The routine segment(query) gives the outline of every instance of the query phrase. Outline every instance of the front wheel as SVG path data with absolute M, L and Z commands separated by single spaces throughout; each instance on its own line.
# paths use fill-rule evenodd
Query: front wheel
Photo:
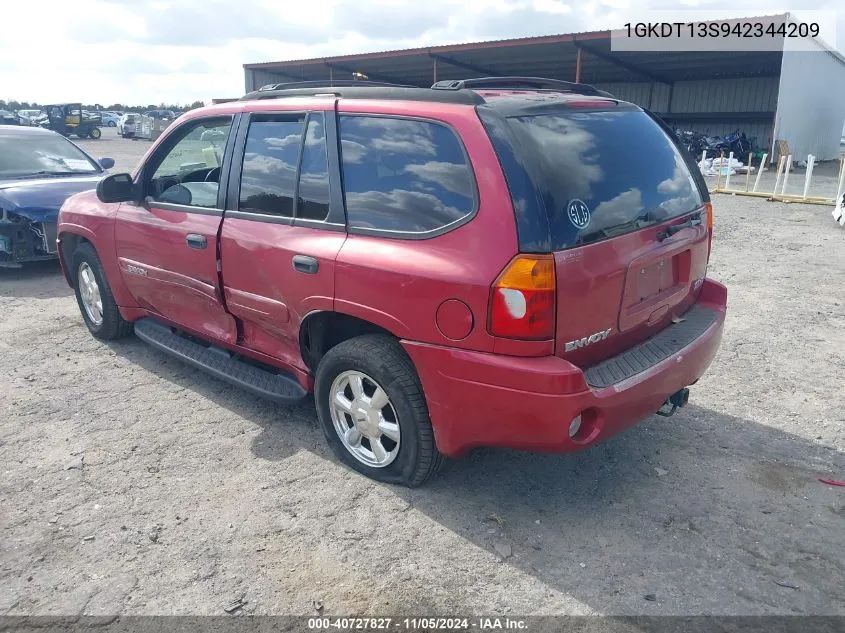
M 89 132 L 89 137 L 92 139 L 96 139 L 94 140 L 101 138 L 101 131 L 99 127 L 93 127 Z
M 87 243 L 83 243 L 75 250 L 72 266 L 75 294 L 85 324 L 94 337 L 103 340 L 111 340 L 124 337 L 132 332 L 132 324 L 122 318 L 107 281 L 100 261 L 93 247 Z
M 438 470 L 444 459 L 437 449 L 421 384 L 411 361 L 397 341 L 388 335 L 365 335 L 348 340 L 330 349 L 322 359 L 316 371 L 315 396 L 318 415 L 325 435 L 336 456 L 346 465 L 375 480 L 412 487 L 420 485 Z

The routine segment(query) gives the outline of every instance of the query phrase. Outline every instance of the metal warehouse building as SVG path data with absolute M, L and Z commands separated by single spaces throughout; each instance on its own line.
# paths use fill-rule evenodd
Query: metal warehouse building
M 535 76 L 589 83 L 658 113 L 672 126 L 721 136 L 739 128 L 774 160 L 773 141 L 786 140 L 795 159 L 813 153 L 820 161 L 838 157 L 845 112 L 845 58 L 815 39 L 810 42 L 815 51 L 800 50 L 788 40 L 782 50 L 761 52 L 623 52 L 611 50 L 611 30 L 472 43 L 301 60 L 244 64 L 247 92 L 268 84 L 308 80 L 353 79 L 353 73 L 362 73 L 372 80 L 430 87 L 434 81 L 483 76 Z M 789 14 L 748 19 L 777 22 L 790 20 Z

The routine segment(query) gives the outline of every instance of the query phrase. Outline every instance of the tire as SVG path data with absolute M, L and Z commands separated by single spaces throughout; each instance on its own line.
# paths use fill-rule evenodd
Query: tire
M 419 486 L 437 472 L 445 458 L 437 449 L 422 387 L 412 362 L 398 342 L 388 335 L 365 335 L 348 340 L 330 349 L 322 359 L 317 368 L 314 393 L 318 416 L 328 443 L 340 461 L 355 470 L 377 481 L 411 487 Z M 365 374 L 365 395 L 368 382 L 382 388 L 389 400 L 384 418 L 395 415 L 399 430 L 398 450 L 390 463 L 383 466 L 372 466 L 361 461 L 340 437 L 333 414 L 334 387 L 348 374 Z M 388 438 L 387 446 L 393 441 Z
M 109 121 L 107 124 L 108 127 L 116 127 L 117 124 L 113 121 Z
M 88 135 L 90 138 L 95 140 L 101 138 L 102 133 L 99 127 L 94 127 L 89 131 Z
M 95 338 L 102 340 L 113 340 L 125 337 L 132 333 L 133 329 L 132 323 L 125 320 L 121 316 L 107 281 L 100 261 L 94 248 L 88 243 L 82 243 L 74 252 L 72 267 L 72 275 L 77 302 L 87 328 Z M 97 285 L 102 306 L 101 313 L 101 319 L 99 323 L 94 320 L 86 307 L 82 286 L 80 282 L 81 273 L 84 267 L 87 272 L 93 275 Z

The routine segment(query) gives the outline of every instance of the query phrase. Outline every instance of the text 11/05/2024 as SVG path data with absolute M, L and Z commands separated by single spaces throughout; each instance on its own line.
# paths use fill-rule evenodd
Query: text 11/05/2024
M 365 630 L 422 631 L 506 630 L 519 631 L 528 631 L 528 624 L 524 619 L 504 617 L 481 617 L 475 618 L 447 617 L 374 617 L 370 618 L 358 617 L 314 617 L 308 619 L 308 629 L 315 630 L 350 631 Z

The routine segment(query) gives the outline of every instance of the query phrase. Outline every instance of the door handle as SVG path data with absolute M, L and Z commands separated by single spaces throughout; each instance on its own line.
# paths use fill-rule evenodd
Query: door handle
M 199 250 L 207 248 L 207 241 L 206 237 L 201 235 L 195 234 L 188 234 L 186 237 L 186 243 L 188 247 Z
M 293 255 L 292 262 L 294 270 L 307 274 L 315 274 L 318 272 L 319 264 L 317 260 L 313 257 L 305 255 Z

